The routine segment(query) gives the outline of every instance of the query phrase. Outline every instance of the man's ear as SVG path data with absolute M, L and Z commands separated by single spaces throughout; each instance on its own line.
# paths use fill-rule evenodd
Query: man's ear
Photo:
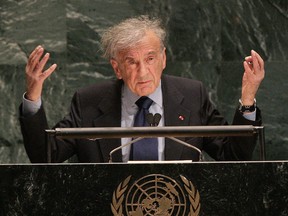
M 116 60 L 112 59 L 111 58 L 110 63 L 111 65 L 114 70 L 115 76 L 116 74 L 117 79 L 122 79 L 122 77 L 121 72 L 119 68 L 118 63 Z
M 164 47 L 162 57 L 163 55 L 163 64 L 162 69 L 164 70 L 166 67 L 166 47 Z

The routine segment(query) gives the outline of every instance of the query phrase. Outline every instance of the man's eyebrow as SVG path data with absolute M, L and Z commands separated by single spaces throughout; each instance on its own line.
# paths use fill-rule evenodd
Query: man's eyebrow
M 131 56 L 126 56 L 124 59 L 124 61 L 129 60 L 133 60 L 135 59 Z
M 130 60 L 134 60 L 136 58 L 132 57 L 134 56 L 128 55 L 124 57 L 124 61 Z M 152 54 L 153 55 L 157 54 L 158 50 L 154 50 L 150 51 L 146 54 L 144 55 L 147 56 Z
M 150 51 L 146 54 L 148 55 L 152 54 L 156 54 L 158 52 L 156 51 Z

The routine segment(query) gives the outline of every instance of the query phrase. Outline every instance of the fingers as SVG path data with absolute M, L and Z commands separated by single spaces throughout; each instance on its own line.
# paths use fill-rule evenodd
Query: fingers
M 256 76 L 258 81 L 259 81 L 259 86 L 260 84 L 264 78 L 265 74 L 264 63 L 264 61 L 258 53 L 253 50 L 251 52 L 253 60 L 253 66 L 254 72 Z
M 244 64 L 243 62 L 244 66 L 246 72 L 247 71 L 252 72 L 253 68 L 252 56 L 251 58 L 251 56 L 247 56 L 245 59 Z
M 250 64 L 252 63 L 250 63 L 245 60 L 243 63 L 243 65 L 245 72 L 250 73 L 252 73 L 253 66 Z
M 248 65 L 250 70 L 254 73 L 256 73 L 263 72 L 264 70 L 264 62 L 260 55 L 255 51 L 253 50 L 251 50 L 251 56 L 249 56 L 245 57 L 245 61 Z M 248 69 L 247 67 L 245 68 L 245 65 L 244 67 L 245 69 Z
M 47 70 L 45 70 L 42 74 L 44 80 L 48 77 L 54 72 L 57 67 L 57 64 L 55 64 L 51 65 Z
M 28 62 L 26 66 L 26 95 L 27 99 L 34 101 L 38 99 L 41 95 L 42 90 L 44 81 L 54 72 L 57 66 L 56 64 L 51 65 L 49 68 L 44 71 L 43 71 L 50 57 L 50 53 L 46 53 L 43 57 L 44 51 L 44 50 L 42 46 L 37 46 L 32 52 L 29 57 Z
M 43 54 L 44 50 L 41 46 L 37 46 L 31 54 L 30 54 L 27 65 L 26 66 L 26 71 L 27 73 L 34 72 L 35 70 L 35 68 L 39 62 L 39 60 Z
M 47 53 L 43 56 L 44 52 L 44 50 L 42 46 L 37 46 L 30 55 L 28 61 L 27 65 L 26 66 L 26 73 L 34 73 L 40 75 L 41 75 L 44 68 L 46 64 L 50 57 L 50 55 L 51 54 Z
M 246 57 L 245 56 L 245 61 L 247 61 L 247 63 L 252 64 L 252 56 L 251 55 Z
M 253 50 L 251 50 L 251 54 L 252 58 L 253 66 L 254 71 L 257 72 L 260 70 L 261 70 L 261 69 L 258 59 L 257 54 L 258 56 L 260 55 Z
M 36 65 L 35 70 L 37 70 L 38 73 L 40 71 L 42 74 L 42 71 L 44 68 L 50 56 L 50 54 L 48 53 L 46 53 L 38 64 Z
M 31 54 L 30 53 L 29 59 L 32 59 L 35 54 L 39 49 L 41 46 L 40 45 L 36 47 Z
M 255 61 L 257 61 L 258 64 L 257 64 L 259 68 L 259 70 L 264 70 L 264 61 L 258 53 L 253 50 L 252 49 L 251 53 L 253 56 L 253 61 L 257 62 Z

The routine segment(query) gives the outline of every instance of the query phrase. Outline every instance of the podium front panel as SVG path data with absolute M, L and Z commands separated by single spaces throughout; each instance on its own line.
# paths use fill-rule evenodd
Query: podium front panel
M 207 215 L 288 215 L 288 164 L 285 160 L 275 162 L 236 162 L 226 163 L 222 162 L 196 163 L 131 164 L 51 164 L 19 165 L 0 165 L 0 172 L 1 179 L 0 184 L 0 215 L 95 215 L 99 216 L 116 215 Z

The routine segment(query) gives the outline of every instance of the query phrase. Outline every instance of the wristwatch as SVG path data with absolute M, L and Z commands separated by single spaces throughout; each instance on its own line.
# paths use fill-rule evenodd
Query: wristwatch
M 254 104 L 252 105 L 243 105 L 242 101 L 243 100 L 239 99 L 240 106 L 239 104 L 239 111 L 243 113 L 246 112 L 254 112 L 256 109 L 256 100 L 254 97 Z

